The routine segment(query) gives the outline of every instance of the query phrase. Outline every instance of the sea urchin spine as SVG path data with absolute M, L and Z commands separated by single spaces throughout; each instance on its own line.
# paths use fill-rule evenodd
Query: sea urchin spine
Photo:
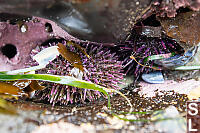
M 175 41 L 168 38 L 154 37 L 148 37 L 144 35 L 140 35 L 133 29 L 132 33 L 129 39 L 123 44 L 116 46 L 120 49 L 119 51 L 123 54 L 121 54 L 123 62 L 123 66 L 126 71 L 126 73 L 133 74 L 134 74 L 135 78 L 136 78 L 135 81 L 137 81 L 137 80 L 142 73 L 147 73 L 154 70 L 153 68 L 157 68 L 152 66 L 156 64 L 154 64 L 154 61 L 148 60 L 146 58 L 152 55 L 166 54 L 173 53 L 179 54 L 184 52 L 183 48 Z M 135 58 L 130 58 L 130 56 L 134 57 Z M 158 68 L 157 70 L 159 70 L 159 65 Z
M 74 67 L 70 62 L 64 59 L 61 55 L 47 65 L 46 68 L 37 71 L 36 73 L 44 74 L 44 73 L 56 75 L 63 75 L 61 76 L 68 75 L 73 76 L 77 78 L 92 82 L 105 87 L 115 89 L 121 89 L 118 85 L 122 80 L 124 75 L 122 72 L 122 62 L 118 61 L 118 57 L 115 53 L 111 53 L 109 49 L 102 46 L 96 46 L 88 44 L 81 45 L 86 49 L 86 52 L 90 55 L 90 59 L 82 52 L 74 46 L 68 46 L 67 41 L 62 42 L 67 48 L 67 49 L 80 55 L 84 71 L 80 71 L 79 69 Z M 46 83 L 47 89 L 38 92 L 34 95 L 41 100 L 47 101 L 55 106 L 56 103 L 66 105 L 70 103 L 83 103 L 87 101 L 93 101 L 104 95 L 99 92 L 91 90 L 82 89 L 74 87 L 63 85 L 52 83 Z M 40 45 L 36 51 L 40 51 L 46 47 Z M 58 45 L 55 43 L 50 43 L 49 46 L 53 46 Z

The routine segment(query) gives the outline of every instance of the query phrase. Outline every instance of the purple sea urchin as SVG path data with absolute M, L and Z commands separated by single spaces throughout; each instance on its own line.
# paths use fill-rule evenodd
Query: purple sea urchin
M 95 46 L 87 44 L 81 46 L 83 46 L 87 50 L 86 52 L 90 55 L 90 59 L 82 52 L 77 48 L 73 46 L 68 46 L 66 41 L 62 42 L 67 48 L 69 50 L 78 54 L 81 58 L 82 64 L 84 68 L 83 72 L 76 68 L 68 61 L 64 59 L 61 55 L 47 65 L 46 68 L 37 71 L 36 73 L 45 74 L 43 73 L 58 75 L 63 75 L 61 76 L 68 75 L 73 76 L 77 78 L 92 82 L 105 87 L 108 88 L 116 89 L 120 89 L 118 85 L 117 84 L 123 79 L 122 66 L 122 62 L 118 61 L 118 57 L 115 53 L 111 53 L 108 49 L 101 46 Z M 104 95 L 97 91 L 82 89 L 74 87 L 63 85 L 52 83 L 44 83 L 47 87 L 47 89 L 41 91 L 37 91 L 35 95 L 40 100 L 48 101 L 50 103 L 54 105 L 57 103 L 60 104 L 66 105 L 70 103 L 83 103 L 87 101 L 93 101 L 102 96 L 102 95 Z M 36 51 L 40 51 L 46 47 L 47 46 L 40 46 Z M 57 45 L 56 43 L 50 43 L 49 46 L 52 46 Z
M 126 73 L 134 74 L 134 75 L 136 79 L 135 81 L 137 81 L 137 80 L 142 73 L 147 73 L 154 70 L 153 68 L 152 70 L 154 63 L 154 61 L 146 60 L 146 57 L 153 55 L 164 54 L 172 53 L 173 52 L 178 53 L 182 53 L 184 52 L 183 48 L 181 48 L 177 42 L 173 40 L 168 38 L 154 37 L 150 37 L 145 35 L 139 34 L 138 35 L 137 27 L 134 27 L 129 38 L 125 43 L 118 46 L 120 50 L 118 50 L 122 53 L 123 65 L 126 70 Z M 134 59 L 131 59 L 130 56 L 134 57 Z

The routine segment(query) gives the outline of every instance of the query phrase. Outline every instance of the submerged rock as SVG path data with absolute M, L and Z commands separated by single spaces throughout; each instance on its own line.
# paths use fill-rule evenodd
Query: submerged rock
M 195 88 L 196 88 L 200 85 L 199 81 L 197 81 L 193 79 L 185 81 L 182 80 L 178 82 L 173 80 L 166 80 L 164 84 L 149 84 L 144 82 L 140 82 L 139 86 L 140 85 L 141 86 L 140 89 L 140 95 L 144 95 L 146 97 L 155 97 L 158 92 L 158 95 L 163 95 L 163 92 L 166 91 L 172 91 L 176 92 L 180 94 L 184 94 L 188 95 L 190 91 L 194 89 Z
M 159 120 L 157 121 L 155 122 L 155 126 L 158 131 L 160 132 L 171 133 L 171 132 L 176 133 L 185 133 L 186 131 L 187 124 L 186 122 L 186 118 L 182 117 L 175 106 L 170 106 L 168 107 L 164 110 L 160 111 L 155 111 L 152 116 L 151 120 Z M 167 119 L 165 120 L 160 120 L 161 119 Z
M 182 13 L 178 14 L 175 18 L 160 18 L 160 22 L 167 36 L 168 36 L 176 40 L 177 41 L 181 42 L 180 44 L 185 50 L 186 51 L 190 48 L 194 46 L 197 46 L 200 42 L 200 12 L 185 12 L 187 13 Z
M 160 60 L 159 60 L 155 63 L 161 65 L 164 67 L 169 69 L 173 69 L 176 67 L 186 65 L 192 61 L 192 63 L 194 58 L 198 57 L 197 51 L 199 50 L 197 49 L 200 43 L 200 12 L 196 12 L 190 11 L 191 12 L 180 13 L 174 18 L 166 18 L 168 17 L 162 18 L 158 18 L 160 22 L 165 34 L 172 39 L 179 43 L 179 44 L 184 50 L 185 51 L 184 54 L 174 56 L 166 59 Z

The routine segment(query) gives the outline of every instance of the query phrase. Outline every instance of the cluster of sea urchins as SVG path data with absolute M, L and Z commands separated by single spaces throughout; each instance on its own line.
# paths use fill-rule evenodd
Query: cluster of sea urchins
M 66 41 L 61 42 L 67 47 L 67 49 L 78 54 L 81 58 L 83 67 L 85 68 L 83 72 L 73 66 L 70 62 L 66 60 L 60 55 L 46 66 L 46 68 L 37 71 L 36 73 L 45 74 L 62 75 L 60 76 L 69 75 L 88 81 L 89 81 L 102 86 L 107 87 L 105 88 L 119 89 L 118 83 L 122 80 L 124 75 L 122 72 L 122 62 L 118 61 L 118 57 L 115 53 L 111 53 L 108 49 L 101 46 L 95 46 L 88 44 L 81 45 L 86 49 L 86 51 L 90 57 L 89 59 L 84 53 L 79 51 L 76 47 L 66 45 Z M 104 95 L 97 91 L 82 89 L 74 87 L 58 84 L 53 83 L 45 82 L 47 89 L 40 91 L 36 91 L 35 97 L 39 99 L 39 101 L 46 101 L 54 105 L 56 104 L 65 105 L 75 103 L 84 103 L 88 101 L 93 101 Z M 39 48 L 33 53 L 35 54 L 45 48 L 47 48 L 43 46 L 39 46 Z M 57 43 L 49 43 L 49 46 L 57 45 Z
M 157 65 L 153 62 L 155 61 L 147 60 L 147 56 L 148 57 L 152 55 L 166 54 L 173 53 L 173 52 L 177 54 L 183 53 L 183 48 L 175 41 L 169 38 L 153 37 L 148 37 L 144 35 L 138 34 L 134 27 L 128 40 L 124 41 L 126 42 L 117 46 L 119 49 L 120 54 L 123 61 L 123 67 L 125 70 L 126 74 L 129 74 L 134 75 L 135 79 L 136 82 L 142 73 L 148 73 L 155 70 L 159 70 L 161 66 L 155 66 Z M 134 57 L 134 59 L 129 57 L 132 56 Z

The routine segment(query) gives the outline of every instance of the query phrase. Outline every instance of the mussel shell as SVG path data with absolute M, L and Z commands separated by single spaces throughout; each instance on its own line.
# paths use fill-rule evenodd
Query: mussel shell
M 174 69 L 176 67 L 185 65 L 191 61 L 192 61 L 192 60 L 194 57 L 197 51 L 198 47 L 193 47 L 195 48 L 192 48 L 189 50 L 183 55 L 176 55 L 165 59 L 159 60 L 155 60 L 154 63 L 159 65 L 165 68 L 170 69 Z

